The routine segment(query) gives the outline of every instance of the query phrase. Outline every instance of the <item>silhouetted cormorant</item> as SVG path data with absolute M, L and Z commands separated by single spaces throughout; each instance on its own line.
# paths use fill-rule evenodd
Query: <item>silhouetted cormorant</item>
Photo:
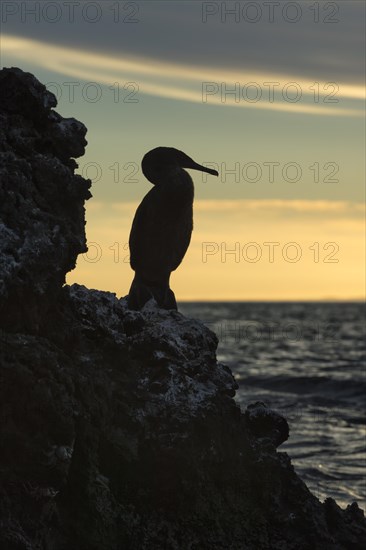
M 131 286 L 128 298 L 128 308 L 133 309 L 141 309 L 148 300 L 153 297 L 161 308 L 170 309 L 178 309 L 174 294 L 169 285 L 170 274 L 179 266 L 186 252 L 190 242 L 193 225 L 193 207 L 194 189 L 193 182 L 190 176 L 183 168 L 195 169 L 217 176 L 218 172 L 198 164 L 184 153 L 174 148 L 158 147 L 148 152 L 144 157 L 141 165 L 143 174 L 154 186 L 146 195 L 137 209 L 133 222 L 129 240 L 131 268 L 135 271 L 135 276 Z

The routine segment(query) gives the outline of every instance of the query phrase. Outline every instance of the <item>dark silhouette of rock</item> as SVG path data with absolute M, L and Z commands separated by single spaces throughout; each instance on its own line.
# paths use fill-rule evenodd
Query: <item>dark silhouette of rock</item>
M 85 249 L 83 200 L 87 198 L 89 182 L 73 175 L 74 162 L 66 154 L 74 156 L 69 142 L 61 154 L 62 142 L 51 132 L 64 120 L 50 110 L 55 100 L 34 77 L 16 69 L 1 71 L 1 142 L 0 263 L 2 328 L 0 335 L 0 549 L 4 550 L 215 550 L 305 550 L 309 549 L 342 550 L 365 548 L 366 528 L 363 513 L 355 503 L 343 510 L 330 498 L 322 505 L 297 476 L 287 455 L 275 448 L 288 437 L 288 424 L 283 417 L 260 403 L 250 405 L 243 415 L 233 398 L 237 386 L 229 369 L 216 361 L 217 338 L 207 327 L 174 311 L 160 309 L 150 300 L 141 311 L 129 311 L 126 298 L 118 299 L 111 293 L 88 289 L 80 285 L 62 286 L 65 274 L 74 264 L 77 253 Z M 86 129 L 75 121 L 75 149 L 79 155 Z M 18 107 L 12 104 L 11 97 L 17 97 Z
M 288 439 L 289 435 L 289 427 L 284 417 L 269 408 L 262 401 L 248 406 L 245 412 L 245 416 L 249 430 L 258 440 L 262 439 L 265 443 L 269 443 L 277 447 Z
M 90 182 L 73 173 L 77 164 L 71 157 L 78 157 L 84 153 L 86 128 L 83 124 L 71 118 L 66 120 L 50 108 L 56 106 L 56 99 L 34 76 L 19 69 L 3 69 L 0 73 L 0 201 L 1 208 L 0 231 L 0 328 L 37 332 L 40 321 L 49 306 L 56 298 L 65 280 L 65 274 L 74 268 L 78 254 L 86 251 L 84 211 L 84 202 L 90 195 L 88 190 Z

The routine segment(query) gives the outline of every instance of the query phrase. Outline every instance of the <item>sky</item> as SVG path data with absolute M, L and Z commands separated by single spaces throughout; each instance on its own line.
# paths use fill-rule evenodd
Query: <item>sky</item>
M 77 268 L 68 274 L 67 281 L 126 295 L 133 276 L 128 259 L 128 236 L 136 207 L 152 185 L 141 174 L 140 163 L 145 152 L 160 145 L 179 148 L 200 163 L 219 170 L 219 178 L 191 171 L 195 186 L 194 225 L 190 250 L 170 280 L 178 301 L 191 300 L 362 300 L 365 289 L 365 216 L 365 124 L 364 120 L 365 76 L 365 3 L 361 1 L 264 1 L 249 2 L 153 1 L 52 2 L 2 1 L 0 57 L 1 67 L 17 66 L 34 74 L 58 99 L 57 111 L 64 117 L 75 117 L 88 127 L 86 155 L 78 160 L 78 173 L 93 179 L 92 197 L 86 205 L 88 252 L 78 257 Z

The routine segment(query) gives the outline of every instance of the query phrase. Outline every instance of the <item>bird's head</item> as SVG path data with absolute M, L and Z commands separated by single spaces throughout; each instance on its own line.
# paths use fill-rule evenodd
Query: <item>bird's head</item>
M 157 147 L 144 155 L 141 165 L 143 174 L 153 184 L 158 184 L 165 180 L 165 174 L 175 168 L 185 168 L 197 170 L 218 176 L 218 172 L 217 171 L 201 165 L 197 163 L 191 158 L 183 152 L 177 149 L 169 147 Z

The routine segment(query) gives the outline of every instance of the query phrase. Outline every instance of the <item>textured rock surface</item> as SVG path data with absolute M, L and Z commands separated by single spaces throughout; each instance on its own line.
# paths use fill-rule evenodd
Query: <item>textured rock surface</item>
M 233 399 L 236 384 L 228 368 L 216 362 L 217 337 L 201 323 L 184 317 L 179 312 L 160 310 L 150 301 L 141 312 L 128 312 L 125 299 L 118 300 L 114 294 L 88 289 L 80 285 L 62 286 L 66 272 L 74 266 L 76 255 L 85 248 L 83 200 L 88 197 L 88 183 L 73 174 L 75 163 L 69 159 L 83 153 L 85 128 L 78 122 L 65 122 L 53 112 L 54 98 L 31 76 L 16 70 L 0 72 L 1 100 L 1 126 L 0 277 L 1 329 L 0 356 L 0 546 L 1 550 L 189 550 L 363 549 L 366 539 L 365 519 L 355 503 L 342 511 L 331 498 L 322 505 L 297 476 L 286 453 L 277 452 L 277 447 L 289 437 L 287 421 L 261 403 L 251 404 L 243 414 Z M 58 128 L 67 128 L 67 144 L 62 144 L 66 133 Z
M 65 274 L 75 266 L 77 255 L 86 250 L 84 223 L 84 202 L 90 195 L 88 190 L 90 183 L 74 173 L 76 163 L 71 157 L 78 157 L 84 153 L 86 127 L 74 119 L 64 119 L 50 108 L 56 105 L 56 98 L 29 73 L 24 73 L 18 69 L 3 69 L 0 73 L 0 200 L 1 207 L 0 230 L 0 327 L 36 331 L 41 318 L 58 293 L 65 280 Z

